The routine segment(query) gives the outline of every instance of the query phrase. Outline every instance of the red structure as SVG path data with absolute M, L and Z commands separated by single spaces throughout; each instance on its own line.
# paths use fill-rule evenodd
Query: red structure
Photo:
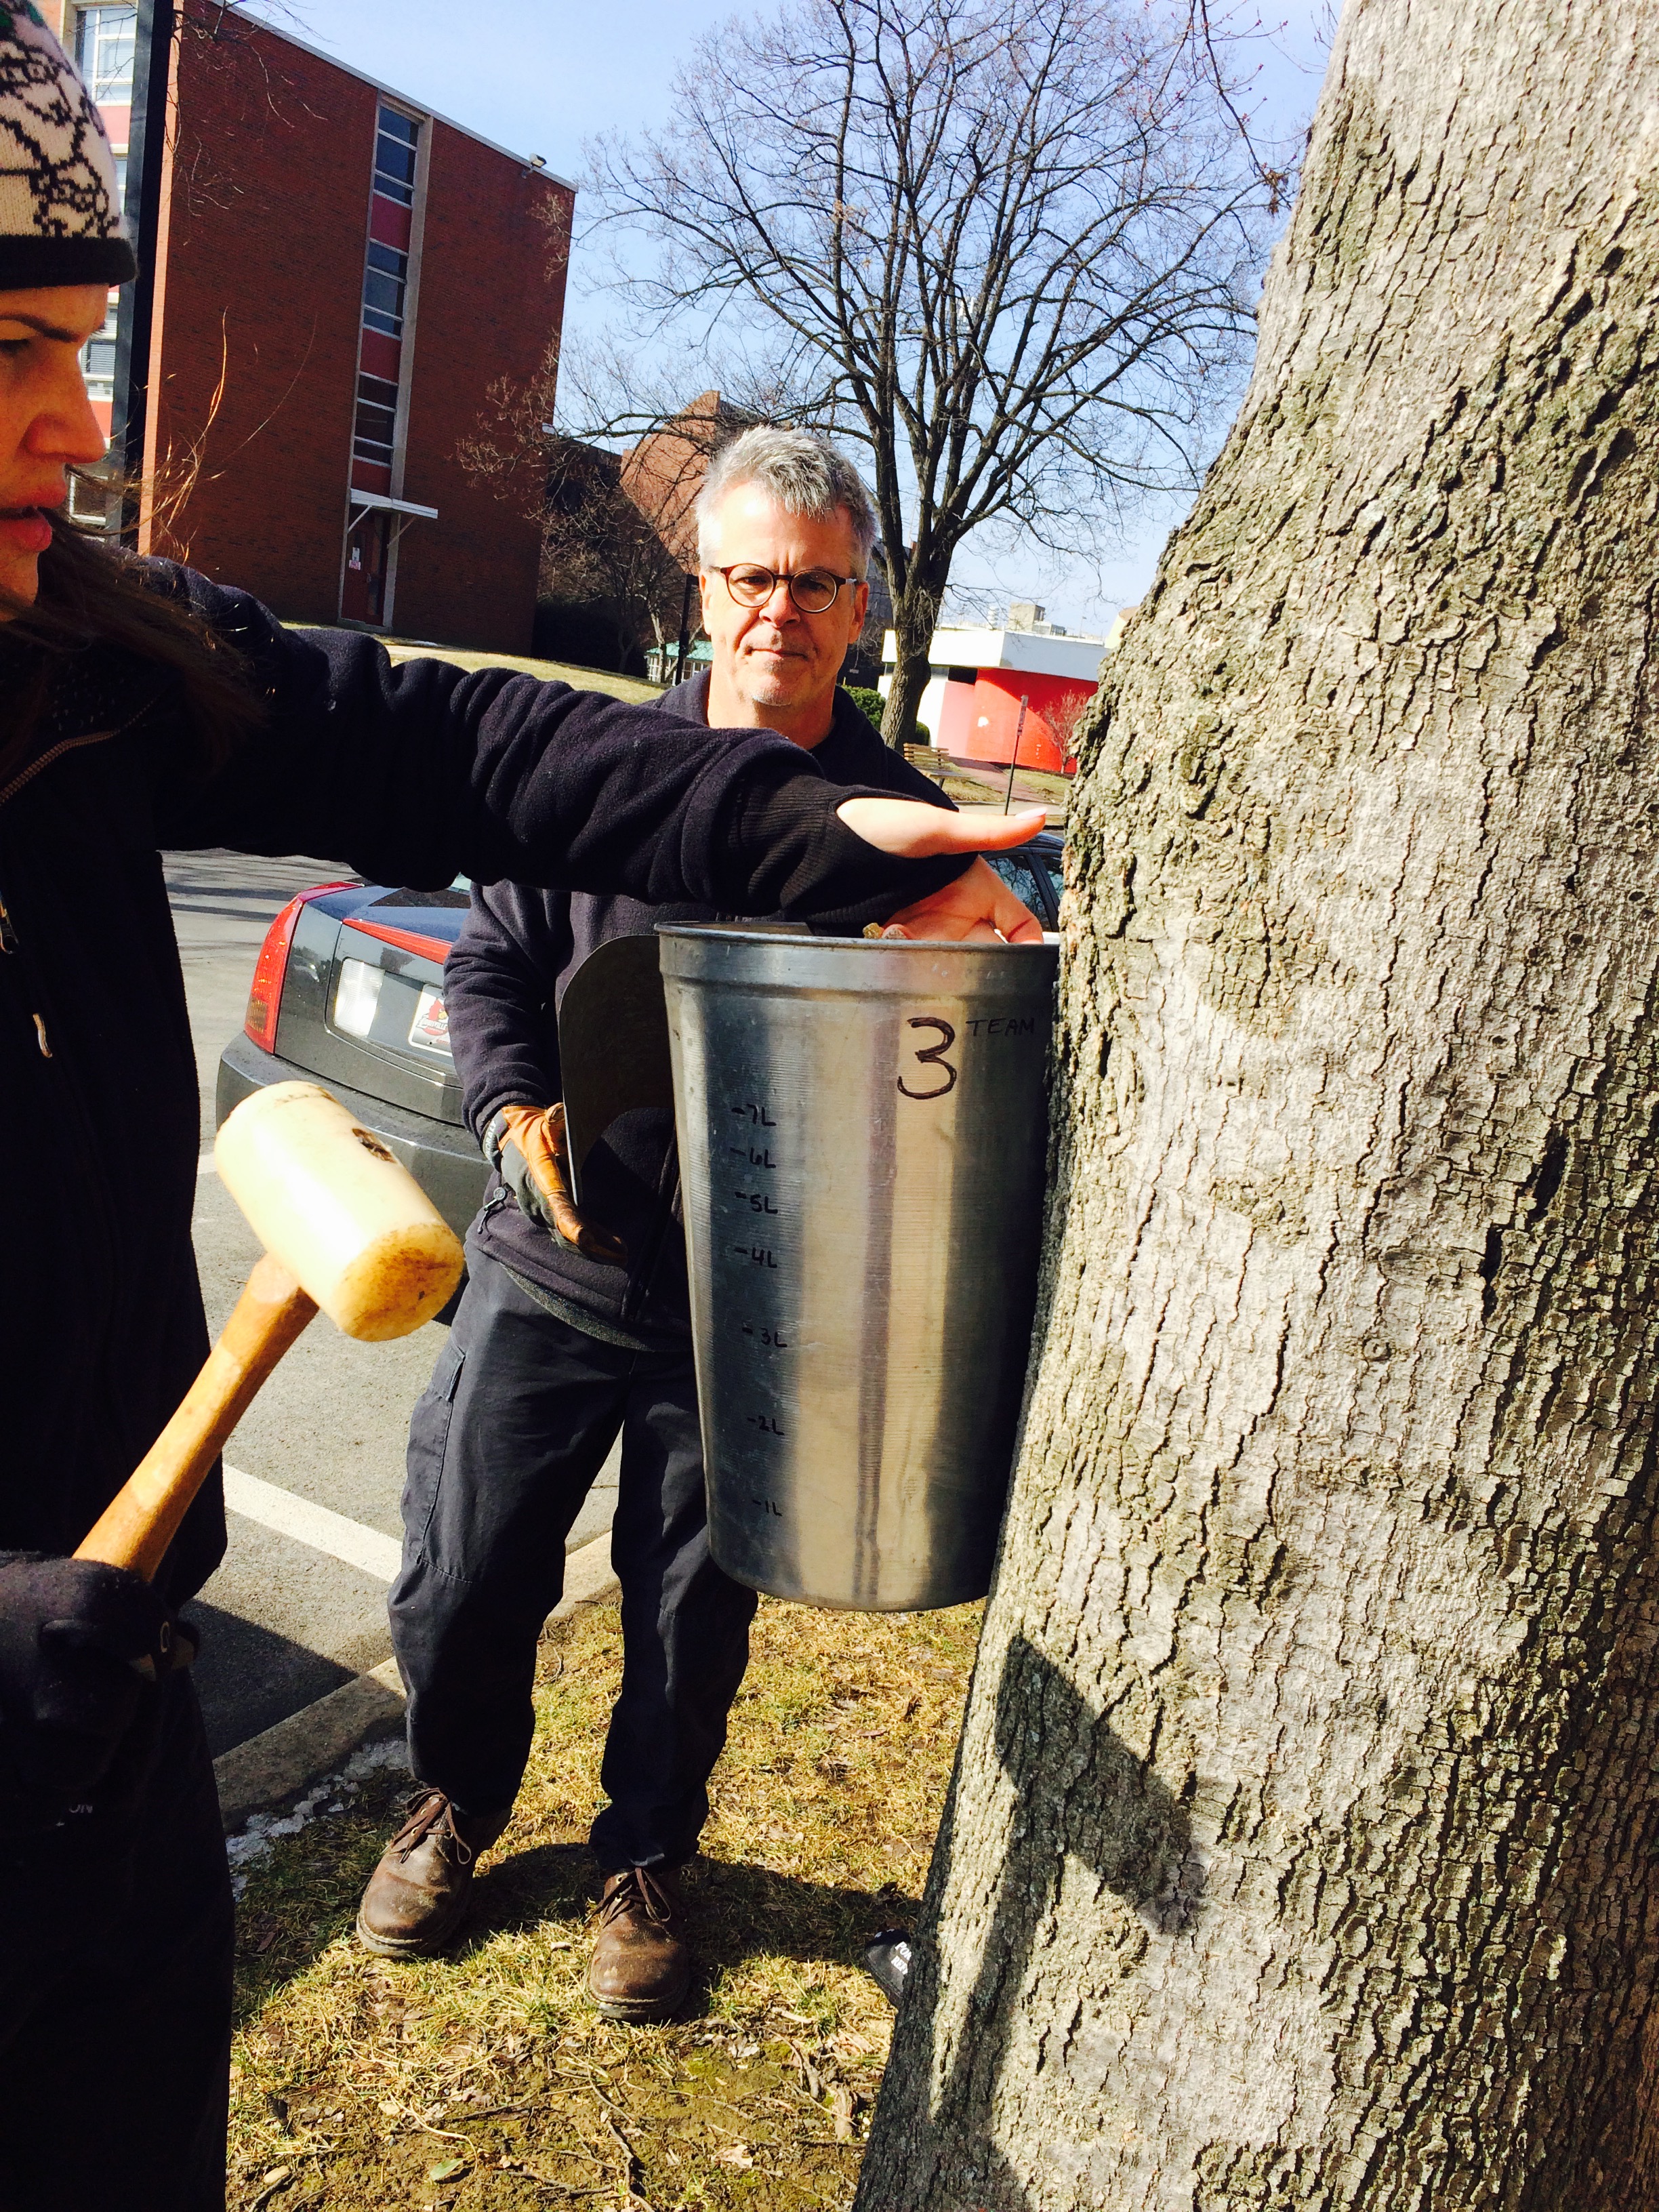
M 1018 730 L 1018 766 L 1058 774 L 1066 772 L 1072 756 L 1072 733 L 1079 713 L 1092 697 L 1096 686 L 1086 680 L 1006 668 L 983 667 L 960 672 L 973 681 L 946 680 L 934 743 L 939 749 L 958 758 L 1004 766 L 1014 763 Z M 1023 728 L 1019 727 L 1021 696 L 1029 701 Z
M 574 187 L 218 0 L 183 0 L 171 71 L 140 544 L 255 592 L 290 620 L 342 622 L 486 649 L 526 651 L 534 618 L 540 533 L 528 501 L 470 475 L 459 455 L 496 419 L 492 391 L 534 386 L 561 327 Z M 88 75 L 119 155 L 127 131 L 121 40 L 137 10 L 115 0 L 80 6 L 49 0 L 46 12 Z M 100 338 L 88 349 L 89 380 L 104 367 Z

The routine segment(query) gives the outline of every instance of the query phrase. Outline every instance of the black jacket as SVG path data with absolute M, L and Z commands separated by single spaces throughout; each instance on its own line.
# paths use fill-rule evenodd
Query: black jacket
M 188 597 L 249 655 L 269 709 L 264 726 L 212 774 L 203 768 L 169 678 L 111 647 L 91 647 L 70 659 L 27 753 L 0 783 L 0 1548 L 71 1552 L 155 1437 L 200 1365 L 206 1340 L 190 1235 L 199 1133 L 197 1072 L 159 849 L 210 846 L 330 857 L 375 880 L 435 887 L 462 872 L 638 897 L 787 908 L 853 925 L 951 878 L 963 862 L 894 863 L 850 836 L 834 817 L 837 799 L 800 750 L 767 732 L 695 732 L 662 713 L 497 670 L 471 673 L 435 660 L 394 666 L 367 635 L 286 631 L 257 601 L 158 563 L 159 582 Z M 161 1586 L 175 1603 L 198 1589 L 224 1547 L 222 1504 L 216 1481 L 196 1502 L 163 1567 Z M 0 684 L 18 647 L 0 640 Z
M 501 882 L 474 889 L 469 916 L 446 963 L 444 999 L 468 1122 L 480 1137 L 498 1109 L 511 1103 L 544 1106 L 562 1096 L 556 1015 L 568 980 L 598 945 L 614 937 L 649 933 L 658 921 L 712 920 L 732 912 L 706 902 L 654 903 L 622 896 L 550 891 Z M 492 1178 L 475 1232 L 486 1250 L 543 1294 L 544 1304 L 592 1332 L 647 1344 L 690 1333 L 684 1244 L 678 1213 L 678 1166 L 672 1113 L 639 1110 L 621 1117 L 595 1147 L 583 1171 L 583 1211 L 623 1238 L 629 1258 L 625 1269 L 572 1254 L 520 1209 L 499 1178 Z M 836 690 L 833 728 L 810 757 L 830 783 L 873 787 L 951 807 L 939 787 L 886 746 L 845 690 Z M 706 729 L 709 678 L 706 673 L 665 695 L 663 708 Z

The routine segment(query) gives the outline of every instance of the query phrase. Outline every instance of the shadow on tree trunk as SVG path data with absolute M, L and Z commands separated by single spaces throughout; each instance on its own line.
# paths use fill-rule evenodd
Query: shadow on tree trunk
M 1042 1976 L 1045 1927 L 1054 1911 L 1069 1858 L 1081 1876 L 1131 1905 L 1152 1936 L 1175 1934 L 1190 1924 L 1200 1905 L 1203 1873 L 1192 1848 L 1188 1809 L 1088 1705 L 1056 1665 L 1022 1635 L 1016 1635 L 1003 1662 L 997 1696 L 995 1737 L 999 1762 L 1013 1794 L 1014 1813 L 978 1975 L 960 2032 L 948 2087 L 933 2104 L 946 2113 L 969 2109 L 987 2114 L 994 2130 L 999 2082 L 1019 2032 L 1028 1988 Z M 1034 2199 L 992 2140 L 967 2141 L 952 2130 L 931 2143 L 928 2203 L 948 2203 L 963 2212 L 1027 2212 Z M 895 2040 L 889 2081 L 929 2068 L 939 1981 L 937 1956 L 929 1931 L 949 1876 L 954 1784 L 929 1885 L 923 1929 Z M 894 2202 L 882 2178 L 879 2130 L 864 2171 L 857 2204 L 869 2212 Z

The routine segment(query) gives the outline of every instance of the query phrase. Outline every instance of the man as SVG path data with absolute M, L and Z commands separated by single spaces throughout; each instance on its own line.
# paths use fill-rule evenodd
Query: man
M 394 1644 L 405 1682 L 415 1796 L 365 1893 L 357 1925 L 368 1948 L 399 1956 L 436 1951 L 458 1932 L 477 1856 L 504 1829 L 528 1757 L 537 1637 L 562 1590 L 565 1537 L 618 1433 L 623 1449 L 611 1553 L 622 1584 L 624 1666 L 602 1771 L 609 1801 L 591 1833 L 605 1884 L 588 1990 L 602 2015 L 635 2021 L 665 2018 L 684 1999 L 690 1971 L 678 1868 L 695 1852 L 757 1601 L 710 1560 L 672 1115 L 625 1115 L 589 1158 L 580 1224 L 536 1167 L 559 1149 L 556 1014 L 566 983 L 598 943 L 667 921 L 714 919 L 712 904 L 661 904 L 495 884 L 480 887 L 445 975 L 449 1032 L 470 1121 L 500 1170 L 468 1240 L 469 1281 L 446 1349 L 410 1426 L 404 1564 L 390 1600 Z M 800 433 L 757 428 L 716 457 L 697 503 L 703 623 L 714 647 L 711 671 L 665 698 L 690 735 L 709 725 L 778 731 L 813 757 L 831 782 L 874 785 L 948 809 L 939 789 L 884 745 L 836 679 L 865 618 L 875 517 L 859 476 L 831 445 Z
M 854 823 L 908 849 L 946 850 L 950 827 L 878 794 L 844 805 L 788 744 L 762 732 L 691 732 L 670 718 L 495 672 L 474 677 L 430 661 L 394 670 L 368 637 L 288 632 L 257 602 L 164 563 L 138 564 L 76 534 L 64 517 L 67 468 L 102 457 L 77 358 L 132 262 L 115 213 L 113 164 L 94 107 L 36 15 L 0 9 L 0 2063 L 8 2120 L 0 2201 L 40 2212 L 203 2212 L 222 2204 L 231 1912 L 210 1767 L 173 1618 L 223 1551 L 223 1504 L 216 1481 L 197 1499 L 154 1583 L 70 1556 L 185 1393 L 206 1347 L 189 1235 L 198 1136 L 196 1068 L 158 848 L 206 845 L 334 855 L 366 873 L 420 884 L 507 876 L 653 896 L 755 897 L 763 884 L 801 912 L 875 917 L 917 897 L 920 927 L 1023 926 L 980 892 L 961 859 L 902 863 L 860 842 Z

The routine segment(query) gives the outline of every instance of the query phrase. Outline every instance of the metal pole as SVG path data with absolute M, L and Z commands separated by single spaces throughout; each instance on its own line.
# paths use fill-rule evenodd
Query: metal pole
M 1013 747 L 1013 758 L 1009 765 L 1008 781 L 1005 797 L 1005 815 L 1011 810 L 1012 796 L 1021 738 L 1029 703 L 1029 694 L 1021 697 Z
M 138 265 L 135 281 L 121 289 L 118 301 L 111 442 L 112 460 L 133 486 L 121 499 L 120 538 L 127 544 L 137 544 L 142 500 L 137 481 L 143 468 L 156 276 L 156 239 L 160 219 L 171 56 L 176 22 L 175 0 L 138 0 L 124 215 Z

